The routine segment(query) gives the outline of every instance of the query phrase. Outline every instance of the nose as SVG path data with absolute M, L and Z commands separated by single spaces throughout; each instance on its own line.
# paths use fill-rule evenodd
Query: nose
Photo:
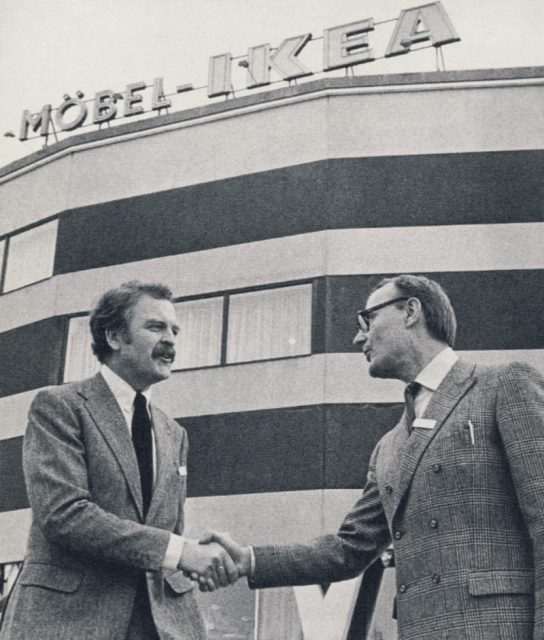
M 168 344 L 173 346 L 175 344 L 176 340 L 176 334 L 174 331 L 171 327 L 166 327 L 161 337 L 161 341 Z
M 367 333 L 360 328 L 353 339 L 353 345 L 358 346 L 356 345 L 364 344 L 367 338 Z

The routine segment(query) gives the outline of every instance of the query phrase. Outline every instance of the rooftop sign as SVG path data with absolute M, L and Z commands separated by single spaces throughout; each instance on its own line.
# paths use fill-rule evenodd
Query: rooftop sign
M 142 81 L 128 84 L 122 93 L 108 89 L 97 92 L 91 100 L 84 100 L 84 94 L 79 90 L 74 98 L 65 93 L 63 103 L 54 109 L 50 104 L 43 105 L 39 112 L 23 111 L 18 138 L 23 141 L 28 139 L 30 130 L 46 138 L 52 131 L 54 135 L 59 131 L 72 131 L 84 125 L 90 116 L 91 124 L 99 126 L 120 117 L 127 117 L 144 113 L 144 90 L 151 88 L 151 110 L 159 112 L 171 106 L 170 94 L 165 93 L 162 78 L 155 78 L 151 86 Z M 415 43 L 429 42 L 436 48 L 460 40 L 441 2 L 437 1 L 401 11 L 383 57 L 387 58 L 407 54 Z M 270 85 L 272 69 L 283 80 L 288 82 L 313 75 L 299 57 L 307 43 L 312 40 L 312 33 L 307 33 L 284 39 L 278 47 L 274 49 L 268 44 L 249 47 L 247 54 L 238 64 L 247 69 L 246 80 L 246 90 Z M 370 34 L 375 28 L 374 18 L 370 18 L 326 29 L 323 33 L 323 58 L 322 71 L 326 72 L 371 62 L 376 59 L 370 41 Z M 207 92 L 209 98 L 234 94 L 232 79 L 233 56 L 228 52 L 209 58 Z M 175 93 L 183 93 L 195 89 L 191 83 L 176 86 Z

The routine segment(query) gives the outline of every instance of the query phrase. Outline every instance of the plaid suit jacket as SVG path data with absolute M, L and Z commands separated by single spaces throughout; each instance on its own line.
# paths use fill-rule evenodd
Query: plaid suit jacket
M 151 410 L 156 446 L 157 467 L 151 502 L 147 515 L 143 518 L 143 506 L 137 461 L 124 417 L 102 376 L 98 375 L 86 381 L 47 389 L 39 393 L 32 404 L 23 450 L 25 478 L 32 514 L 32 522 L 24 565 L 9 602 L 0 638 L 4 640 L 70 640 L 90 638 L 97 640 L 125 640 L 139 579 L 143 571 L 147 572 L 147 585 L 155 624 L 161 638 L 181 640 L 205 640 L 205 630 L 192 590 L 194 584 L 179 571 L 163 571 L 162 563 L 171 532 L 181 533 L 183 528 L 183 506 L 186 478 L 178 473 L 178 467 L 186 465 L 187 439 L 184 429 L 152 405 Z
M 350 511 L 336 534 L 323 536 L 307 544 L 254 547 L 256 563 L 250 586 L 257 587 L 322 583 L 350 578 L 360 573 L 393 540 L 395 546 L 399 635 L 402 640 L 544 640 L 544 378 L 526 364 L 516 363 L 504 366 L 479 367 L 458 360 L 435 393 L 423 417 L 437 421 L 433 430 L 416 428 L 409 436 L 403 419 L 383 437 L 374 450 L 363 495 Z

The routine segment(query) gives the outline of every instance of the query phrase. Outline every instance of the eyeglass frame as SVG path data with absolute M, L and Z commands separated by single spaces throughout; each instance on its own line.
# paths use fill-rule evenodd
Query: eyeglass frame
M 370 330 L 370 314 L 371 314 L 389 305 L 402 301 L 406 301 L 411 298 L 408 296 L 402 296 L 387 301 L 364 310 L 357 311 L 358 329 L 366 333 Z M 364 328 L 361 324 L 365 324 Z

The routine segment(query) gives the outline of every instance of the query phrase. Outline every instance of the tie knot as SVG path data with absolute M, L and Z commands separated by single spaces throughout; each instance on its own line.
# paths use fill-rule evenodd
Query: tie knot
M 411 382 L 413 383 L 408 384 L 405 389 L 405 396 L 410 398 L 413 400 L 418 393 L 421 387 L 420 383 L 416 382 Z
M 415 398 L 421 386 L 418 382 L 412 382 L 406 386 L 404 393 L 405 397 L 405 403 L 406 429 L 409 436 L 412 430 L 412 424 L 416 416 L 415 411 Z
M 134 407 L 139 410 L 148 408 L 147 407 L 147 401 L 145 397 L 142 393 L 138 391 L 135 396 L 134 401 Z

